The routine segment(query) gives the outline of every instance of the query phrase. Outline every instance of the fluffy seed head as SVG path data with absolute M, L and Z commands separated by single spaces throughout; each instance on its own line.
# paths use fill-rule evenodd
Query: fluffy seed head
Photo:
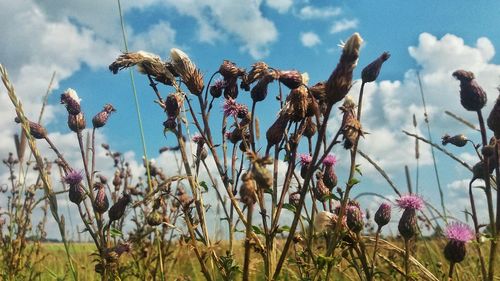
M 78 96 L 75 90 L 68 88 L 62 95 L 61 93 L 60 102 L 60 103 L 65 105 L 67 110 L 69 114 L 76 115 L 81 112 L 80 102 L 81 100 Z
M 406 210 L 407 209 L 421 210 L 424 206 L 424 202 L 422 198 L 417 195 L 413 194 L 408 194 L 400 197 L 401 198 L 396 199 L 396 202 L 399 208 Z

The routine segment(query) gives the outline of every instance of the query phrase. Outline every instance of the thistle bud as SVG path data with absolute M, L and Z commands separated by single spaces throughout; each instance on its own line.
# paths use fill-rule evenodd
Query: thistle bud
M 325 84 L 326 98 L 328 105 L 331 106 L 341 100 L 346 96 L 352 85 L 353 71 L 357 64 L 360 48 L 363 40 L 358 33 L 354 33 L 343 46 L 342 54 L 336 67 Z
M 168 116 L 176 118 L 179 115 L 181 107 L 182 107 L 183 99 L 182 95 L 178 93 L 173 93 L 168 95 L 165 101 L 165 112 L 166 110 Z
M 325 172 L 323 176 L 323 180 L 326 186 L 330 191 L 334 189 L 337 184 L 337 176 L 335 172 L 334 168 L 333 168 L 337 161 L 335 156 L 330 154 L 330 155 L 326 156 L 324 160 L 323 159 L 323 164 L 325 167 Z
M 496 138 L 500 138 L 500 96 L 498 97 L 487 119 L 487 124 L 489 129 L 493 131 Z M 500 87 L 498 89 L 500 92 Z
M 401 235 L 404 239 L 408 240 L 414 237 L 418 232 L 417 220 L 416 213 L 415 209 L 405 209 L 401 218 L 398 225 L 398 229 Z
M 236 64 L 228 60 L 224 60 L 220 67 L 219 68 L 219 72 L 225 79 L 234 78 L 244 75 L 245 71 L 246 70 L 237 67 Z
M 268 143 L 267 146 L 269 148 L 274 145 L 277 145 L 283 138 L 289 119 L 287 115 L 288 114 L 280 114 L 276 120 L 267 131 L 266 134 L 266 138 Z
M 476 81 L 473 73 L 469 71 L 461 70 L 457 70 L 452 74 L 456 79 L 460 81 L 460 95 L 461 103 L 464 108 L 469 111 L 478 111 L 482 109 L 485 105 L 487 101 L 487 97 L 486 93 Z
M 390 222 L 391 216 L 391 207 L 390 205 L 386 203 L 382 203 L 376 212 L 375 215 L 374 219 L 377 224 L 379 227 L 380 228 L 386 225 Z
M 362 75 L 361 73 L 363 83 L 372 82 L 376 80 L 380 72 L 382 65 L 386 60 L 390 58 L 390 54 L 387 52 L 385 52 L 381 55 L 375 60 L 368 65 L 362 70 Z
M 65 105 L 67 110 L 69 114 L 74 115 L 78 115 L 81 111 L 80 103 L 81 99 L 78 96 L 75 90 L 68 88 L 62 95 L 61 93 L 60 102 L 60 103 Z
M 277 74 L 279 74 L 279 81 L 284 84 L 284 85 L 290 89 L 295 89 L 299 87 L 303 84 L 302 77 L 302 76 L 299 71 L 294 70 L 290 70 L 292 71 L 281 71 Z
M 263 76 L 252 89 L 251 92 L 251 97 L 254 102 L 258 102 L 263 100 L 266 98 L 268 90 L 268 86 L 274 79 L 273 75 L 269 73 L 267 73 L 263 75 Z
M 453 136 L 448 136 L 450 135 L 446 134 L 442 137 L 442 144 L 445 145 L 449 143 L 458 147 L 462 147 L 466 145 L 468 140 L 465 136 L 466 135 L 461 134 Z
M 47 132 L 45 128 L 41 125 L 37 123 L 29 121 L 28 120 L 30 129 L 30 134 L 33 138 L 38 139 L 43 139 L 47 136 Z M 20 119 L 17 116 L 15 119 L 16 124 L 17 123 L 21 123 Z
M 168 117 L 168 119 L 167 120 L 163 122 L 164 130 L 167 131 L 173 131 L 177 128 L 177 124 L 175 118 L 176 117 Z
M 257 188 L 255 180 L 252 178 L 251 174 L 245 173 L 242 176 L 242 184 L 240 188 L 239 195 L 240 193 L 240 201 L 245 204 L 245 205 L 250 206 L 256 203 L 257 199 Z
M 80 184 L 75 184 L 69 186 L 68 194 L 70 201 L 78 205 L 79 204 L 83 201 L 86 195 L 82 185 Z
M 226 86 L 226 84 L 224 80 L 220 79 L 215 81 L 214 85 L 210 86 L 209 91 L 212 97 L 214 98 L 218 98 L 222 95 L 223 91 Z
M 73 132 L 77 133 L 82 131 L 86 126 L 86 122 L 84 117 L 83 112 L 78 113 L 80 114 L 74 115 L 68 115 L 68 126 Z
M 111 207 L 108 213 L 109 218 L 110 222 L 118 220 L 124 215 L 126 207 L 131 201 L 131 197 L 129 194 L 125 194 L 120 198 L 119 198 L 117 202 Z
M 323 177 L 323 173 L 319 171 L 316 174 L 317 181 L 316 186 L 313 190 L 315 196 L 318 201 L 322 202 L 326 202 L 328 199 L 327 197 L 331 195 L 331 192 L 324 182 Z
M 346 212 L 346 218 L 347 224 L 350 230 L 356 233 L 359 233 L 363 228 L 364 223 L 363 222 L 363 215 L 361 211 L 358 206 L 353 205 L 351 205 L 347 207 Z
M 302 178 L 305 178 L 308 170 L 310 166 L 310 164 L 312 160 L 312 156 L 311 156 L 308 154 L 302 154 L 300 155 L 300 159 L 301 167 L 300 174 Z
M 301 192 L 297 191 L 292 193 L 289 195 L 289 204 L 293 205 L 294 207 L 298 207 L 298 206 L 300 202 L 300 193 Z
M 230 79 L 225 78 L 224 80 L 226 85 L 224 88 L 223 94 L 226 99 L 233 98 L 231 99 L 236 99 L 238 96 L 238 91 L 237 78 L 228 78 Z
M 93 206 L 96 212 L 101 214 L 107 211 L 109 207 L 109 202 L 106 194 L 104 185 L 100 183 L 95 183 L 94 185 L 94 189 L 98 191 L 97 192 Z
M 106 123 L 111 113 L 116 111 L 116 109 L 110 104 L 106 104 L 101 112 L 100 112 L 93 117 L 92 122 L 94 128 L 98 128 L 103 127 Z
M 146 218 L 147 223 L 151 226 L 155 226 L 159 225 L 163 222 L 163 218 L 162 214 L 158 211 L 155 210 L 155 211 L 150 212 Z

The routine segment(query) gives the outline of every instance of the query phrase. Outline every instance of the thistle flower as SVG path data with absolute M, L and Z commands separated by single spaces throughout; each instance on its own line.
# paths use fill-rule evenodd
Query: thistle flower
M 98 191 L 97 192 L 93 206 L 95 211 L 101 214 L 107 211 L 109 207 L 109 202 L 106 194 L 104 185 L 100 183 L 95 183 L 94 185 L 94 189 Z
M 219 72 L 225 79 L 226 80 L 233 79 L 238 77 L 244 75 L 245 71 L 244 69 L 238 68 L 236 64 L 228 60 L 224 60 L 220 67 L 219 68 Z
M 344 148 L 349 149 L 353 147 L 359 135 L 363 135 L 360 122 L 357 119 L 355 110 L 355 103 L 350 97 L 346 97 L 343 104 L 340 109 L 343 113 L 343 117 L 341 127 L 342 127 L 342 131 L 344 143 Z
M 165 101 L 165 112 L 166 110 L 168 116 L 176 118 L 179 114 L 184 100 L 182 94 L 178 93 L 172 93 L 167 96 L 167 97 Z
M 289 70 L 291 71 L 279 71 L 278 73 L 279 77 L 279 81 L 284 84 L 284 85 L 290 89 L 295 89 L 299 87 L 303 84 L 303 78 L 299 71 L 293 70 Z
M 80 132 L 84 129 L 86 128 L 86 122 L 83 112 L 78 113 L 80 114 L 74 115 L 69 114 L 68 117 L 68 122 L 67 122 L 69 129 L 76 133 Z
M 234 99 L 230 98 L 229 98 L 224 101 L 223 106 L 223 111 L 225 116 L 227 117 L 231 116 L 236 117 L 240 115 L 246 111 L 247 113 L 249 109 L 245 105 L 237 103 Z
M 389 223 L 391 218 L 391 205 L 390 205 L 387 203 L 382 203 L 376 212 L 374 218 L 375 221 L 379 227 L 380 228 L 381 228 Z
M 94 116 L 92 120 L 93 126 L 94 128 L 98 128 L 103 127 L 106 123 L 111 113 L 116 111 L 116 109 L 110 104 L 106 104 L 101 112 L 100 112 Z
M 47 132 L 45 128 L 41 125 L 39 124 L 28 120 L 30 130 L 30 134 L 33 138 L 38 139 L 43 139 L 47 137 Z M 16 123 L 21 123 L 20 119 L 18 117 L 14 117 L 16 118 L 14 119 Z
M 242 184 L 239 191 L 240 199 L 241 202 L 248 206 L 254 205 L 256 203 L 257 199 L 257 186 L 255 181 L 252 177 L 252 175 L 248 173 L 244 173 L 242 176 Z
M 225 84 L 226 86 L 224 87 L 223 94 L 226 99 L 233 98 L 231 99 L 236 99 L 238 96 L 239 90 L 238 92 L 237 78 L 228 78 L 230 79 L 225 78 Z
M 331 106 L 341 100 L 346 96 L 352 85 L 353 71 L 357 64 L 360 48 L 363 41 L 358 33 L 354 33 L 347 41 L 344 45 L 341 57 L 336 67 L 325 84 L 326 100 L 328 105 Z
M 325 172 L 323 176 L 323 181 L 330 191 L 334 189 L 337 184 L 337 176 L 333 167 L 336 164 L 337 160 L 335 156 L 331 154 L 328 154 L 323 161 L 323 165 L 325 166 Z
M 199 134 L 195 134 L 192 138 L 191 140 L 192 142 L 198 144 L 202 144 L 202 146 L 205 142 L 203 136 L 202 136 Z
M 305 177 L 309 168 L 310 164 L 312 160 L 312 156 L 308 154 L 300 154 L 299 156 L 301 165 L 301 169 L 300 174 L 302 178 L 306 178 Z
M 209 92 L 213 98 L 218 98 L 222 95 L 223 91 L 226 86 L 226 82 L 222 79 L 217 79 L 212 86 L 210 86 Z
M 462 147 L 466 145 L 468 140 L 465 136 L 466 135 L 461 134 L 453 136 L 448 136 L 450 135 L 446 134 L 442 137 L 442 144 L 445 145 L 449 143 L 458 147 Z
M 70 201 L 78 205 L 79 204 L 83 201 L 86 195 L 86 193 L 81 183 L 77 184 L 70 184 L 68 192 L 68 194 Z
M 63 177 L 63 181 L 67 184 L 71 186 L 72 185 L 76 185 L 80 184 L 83 179 L 82 173 L 72 170 Z
M 289 119 L 287 114 L 280 114 L 273 124 L 270 126 L 266 133 L 267 145 L 267 152 L 273 145 L 277 145 L 283 138 Z
M 354 233 L 359 233 L 363 228 L 364 223 L 363 222 L 363 215 L 359 207 L 355 205 L 348 205 L 346 211 L 346 219 L 347 225 L 351 231 L 356 232 Z
M 321 202 L 325 202 L 329 199 L 326 198 L 331 195 L 331 192 L 324 182 L 323 177 L 324 179 L 323 173 L 319 170 L 316 174 L 317 181 L 316 183 L 316 187 L 313 189 L 316 199 Z
M 500 140 L 500 96 L 499 96 L 496 101 L 487 119 L 487 125 L 489 129 L 493 131 L 496 138 Z M 498 89 L 500 92 L 500 87 Z
M 117 202 L 110 208 L 108 214 L 110 222 L 111 223 L 112 221 L 119 220 L 124 214 L 126 207 L 131 201 L 131 196 L 128 194 L 123 194 L 123 196 L 119 198 Z
M 75 90 L 68 88 L 62 95 L 61 93 L 60 102 L 60 103 L 65 105 L 67 110 L 69 114 L 74 115 L 78 115 L 81 111 L 80 103 L 81 99 L 78 96 Z
M 398 225 L 398 230 L 405 240 L 409 240 L 417 234 L 418 230 L 416 212 L 416 210 L 420 210 L 423 208 L 424 204 L 423 200 L 417 195 L 410 194 L 408 195 L 404 195 L 395 200 L 400 209 L 404 209 L 404 211 Z
M 307 117 L 305 122 L 303 134 L 306 137 L 310 139 L 311 138 L 316 134 L 317 130 L 317 126 L 313 120 L 312 121 L 312 117 Z
M 117 74 L 119 70 L 130 67 L 136 65 L 139 72 L 143 74 L 149 75 L 157 81 L 166 85 L 175 85 L 175 77 L 178 73 L 172 73 L 176 71 L 174 71 L 170 63 L 165 63 L 161 61 L 160 57 L 154 54 L 143 51 L 136 52 L 129 52 L 121 54 L 109 67 L 109 70 L 113 72 L 113 74 Z
M 310 105 L 311 101 L 308 94 L 306 86 L 300 86 L 290 91 L 290 94 L 287 96 L 286 101 L 285 109 L 287 113 L 290 117 L 291 121 L 295 122 L 299 122 L 303 120 L 308 116 L 308 112 Z
M 456 79 L 460 81 L 460 95 L 461 103 L 464 108 L 469 111 L 478 111 L 482 109 L 485 105 L 487 101 L 487 97 L 486 93 L 477 82 L 473 73 L 469 71 L 463 70 L 457 70 L 452 74 Z
M 464 260 L 466 253 L 466 243 L 473 239 L 475 237 L 474 233 L 471 228 L 467 225 L 459 222 L 454 222 L 447 226 L 444 233 L 449 240 L 447 244 L 444 249 L 444 254 L 447 260 L 453 263 L 458 263 Z
M 384 52 L 375 60 L 368 65 L 362 70 L 362 75 L 361 73 L 363 83 L 372 82 L 376 80 L 380 72 L 382 65 L 386 60 L 390 58 L 390 54 L 388 52 Z

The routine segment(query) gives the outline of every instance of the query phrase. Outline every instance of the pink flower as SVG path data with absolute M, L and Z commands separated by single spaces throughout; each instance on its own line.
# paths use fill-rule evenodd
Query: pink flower
M 199 143 L 201 141 L 202 144 L 204 142 L 204 138 L 199 134 L 197 134 L 192 137 L 192 142 L 197 143 Z
M 312 156 L 308 154 L 301 154 L 299 155 L 300 159 L 300 162 L 302 166 L 310 164 L 312 160 Z
M 82 181 L 83 177 L 81 173 L 81 172 L 74 171 L 70 171 L 64 178 L 63 176 L 63 181 L 68 184 L 72 186 L 77 185 Z
M 331 166 L 335 165 L 337 161 L 336 156 L 332 155 L 334 154 L 330 154 L 326 156 L 323 161 L 323 164 L 327 166 Z
M 223 109 L 225 117 L 226 116 L 237 116 L 242 114 L 240 113 L 243 113 L 248 112 L 248 108 L 245 105 L 237 103 L 234 99 L 230 98 L 226 99 L 223 105 Z
M 402 195 L 399 199 L 396 199 L 396 202 L 400 209 L 408 209 L 421 210 L 424 206 L 424 202 L 420 196 L 413 194 Z
M 473 239 L 475 235 L 474 234 L 473 230 L 467 225 L 459 222 L 454 222 L 450 224 L 449 224 L 445 230 L 444 233 L 447 238 L 451 240 L 463 242 L 468 242 Z

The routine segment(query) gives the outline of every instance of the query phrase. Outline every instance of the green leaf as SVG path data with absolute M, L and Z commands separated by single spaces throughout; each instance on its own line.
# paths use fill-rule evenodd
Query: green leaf
M 296 212 L 296 207 L 293 205 L 289 203 L 284 203 L 282 207 L 284 209 L 286 209 L 294 213 Z
M 352 187 L 353 186 L 359 183 L 361 181 L 355 178 L 352 178 L 348 183 L 348 185 Z
M 363 175 L 361 169 L 360 170 L 361 165 L 360 164 L 356 164 L 355 167 L 355 172 L 356 172 L 360 175 L 362 176 Z
M 122 237 L 123 235 L 123 233 L 119 230 L 115 228 L 111 227 L 109 231 L 110 231 L 110 233 L 111 237 L 115 238 L 116 237 Z
M 198 184 L 202 187 L 203 187 L 205 192 L 208 192 L 208 187 L 206 182 L 204 181 L 202 181 Z
M 337 201 L 340 201 L 341 200 L 340 197 L 336 196 L 334 193 L 330 193 L 330 194 L 323 196 L 321 199 L 325 201 L 328 200 L 333 199 Z
M 264 235 L 264 233 L 260 227 L 253 225 L 252 226 L 253 232 L 258 235 Z
M 282 226 L 277 229 L 277 233 L 288 232 L 290 231 L 290 227 L 286 225 Z

